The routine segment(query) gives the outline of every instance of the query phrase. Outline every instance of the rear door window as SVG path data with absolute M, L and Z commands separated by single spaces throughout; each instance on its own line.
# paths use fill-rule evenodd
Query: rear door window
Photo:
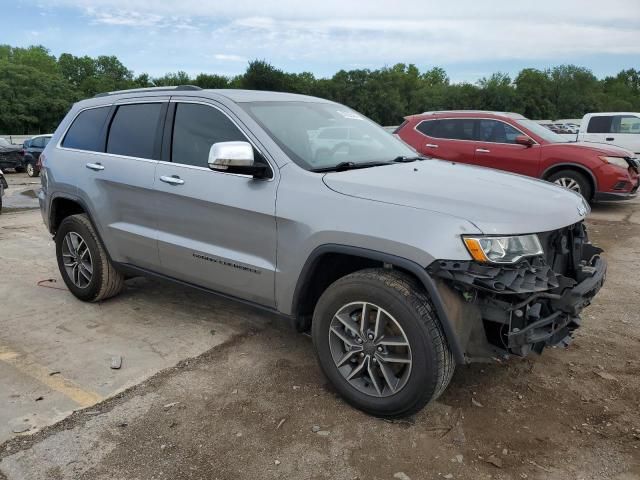
M 436 122 L 437 127 L 436 128 L 433 136 L 437 138 L 460 140 L 474 140 L 474 129 L 475 119 L 443 119 Z
M 171 162 L 208 168 L 208 160 L 210 148 L 214 143 L 232 141 L 248 141 L 244 135 L 226 115 L 217 109 L 206 105 L 186 103 L 178 103 L 176 107 L 171 154 Z
M 89 151 L 104 152 L 104 143 L 102 133 L 104 125 L 110 110 L 110 106 L 105 106 L 82 111 L 76 118 L 67 132 L 62 143 L 62 147 Z
M 107 143 L 107 153 L 127 156 L 148 159 L 153 159 L 157 144 L 160 122 L 162 115 L 162 103 L 143 103 L 139 104 L 119 105 L 110 126 Z

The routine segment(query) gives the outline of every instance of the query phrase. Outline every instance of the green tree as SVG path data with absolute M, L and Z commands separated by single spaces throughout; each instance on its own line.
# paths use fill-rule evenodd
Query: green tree
M 514 82 L 515 88 L 515 110 L 521 113 L 528 118 L 541 119 L 552 119 L 556 118 L 555 106 L 551 100 L 551 94 L 553 86 L 549 71 L 541 71 L 536 69 L 529 68 L 521 70 Z

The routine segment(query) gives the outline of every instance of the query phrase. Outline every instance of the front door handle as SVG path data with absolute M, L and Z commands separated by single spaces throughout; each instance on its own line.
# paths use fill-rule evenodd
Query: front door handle
M 490 153 L 490 150 L 482 148 L 477 148 L 475 151 L 479 153 Z
M 161 176 L 160 179 L 163 182 L 173 185 L 180 185 L 184 184 L 184 180 L 180 179 L 177 175 L 172 175 L 174 176 Z
M 96 171 L 99 171 L 104 170 L 105 167 L 102 164 L 98 163 L 87 163 L 86 166 L 86 168 Z
M 428 143 L 427 145 L 426 143 L 426 147 L 431 148 L 438 148 L 438 145 L 436 144 L 432 144 Z
M 604 140 L 609 141 L 614 141 L 614 137 L 608 137 Z

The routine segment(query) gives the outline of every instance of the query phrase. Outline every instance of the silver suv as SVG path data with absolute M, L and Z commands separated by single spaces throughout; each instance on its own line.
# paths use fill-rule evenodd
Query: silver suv
M 544 346 L 566 344 L 580 321 L 579 314 L 604 283 L 606 263 L 588 240 L 583 220 L 589 208 L 580 195 L 548 183 L 493 170 L 422 157 L 385 130 L 346 106 L 313 97 L 260 91 L 208 90 L 184 86 L 107 93 L 75 104 L 56 131 L 42 156 L 42 191 L 39 198 L 44 220 L 55 239 L 59 270 L 70 291 L 82 301 L 102 301 L 122 291 L 129 276 L 156 275 L 246 302 L 294 320 L 300 330 L 310 330 L 319 364 L 328 378 L 347 401 L 366 412 L 389 417 L 413 414 L 445 390 L 457 364 L 541 352 Z M 313 142 L 331 127 L 350 131 L 338 149 L 328 148 L 317 156 Z

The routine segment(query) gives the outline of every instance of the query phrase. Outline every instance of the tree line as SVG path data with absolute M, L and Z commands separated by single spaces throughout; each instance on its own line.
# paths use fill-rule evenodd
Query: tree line
M 534 119 L 580 118 L 584 113 L 602 111 L 640 111 L 640 71 L 633 68 L 623 70 L 616 75 L 598 79 L 589 69 L 574 65 L 562 65 L 544 70 L 525 68 L 513 78 L 503 73 L 495 73 L 474 83 L 452 83 L 444 70 L 438 67 L 422 71 L 413 64 L 399 64 L 374 70 L 368 69 L 340 70 L 330 78 L 318 78 L 311 72 L 287 73 L 262 60 L 251 61 L 243 74 L 232 77 L 209 73 L 201 73 L 193 77 L 182 71 L 155 78 L 145 73 L 136 75 L 114 56 L 79 57 L 65 52 L 56 58 L 43 45 L 24 48 L 0 45 L 0 133 L 29 134 L 52 132 L 74 102 L 103 92 L 130 88 L 189 84 L 205 88 L 239 88 L 293 92 L 327 98 L 347 105 L 384 125 L 399 124 L 405 115 L 438 109 L 469 109 L 514 111 Z

